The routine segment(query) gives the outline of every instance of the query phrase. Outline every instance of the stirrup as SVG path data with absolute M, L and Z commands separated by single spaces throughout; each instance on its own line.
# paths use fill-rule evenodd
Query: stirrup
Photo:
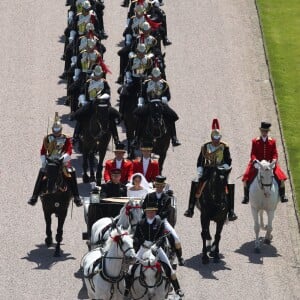
M 245 197 L 244 197 L 241 203 L 244 204 L 248 204 L 249 202 L 249 198 Z
M 184 297 L 184 292 L 180 289 L 179 289 L 174 292 L 180 297 Z
M 27 202 L 28 204 L 34 206 L 37 202 L 38 198 L 34 196 L 30 198 Z
M 228 216 L 228 220 L 230 221 L 234 221 L 238 218 L 234 211 L 230 210 L 232 211 L 229 211 Z
M 281 202 L 284 203 L 288 202 L 288 198 L 284 195 L 282 196 L 280 196 Z

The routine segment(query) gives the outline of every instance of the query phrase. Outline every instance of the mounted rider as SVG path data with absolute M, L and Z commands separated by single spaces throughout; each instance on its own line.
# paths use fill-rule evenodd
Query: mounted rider
M 111 180 L 111 170 L 116 168 L 121 170 L 121 178 L 120 180 L 122 184 L 127 184 L 129 181 L 133 173 L 133 166 L 131 161 L 127 159 L 123 158 L 126 152 L 124 143 L 118 143 L 114 151 L 115 157 L 114 159 L 107 160 L 105 163 L 104 178 L 105 182 L 107 182 Z
M 222 167 L 228 171 L 226 181 L 228 180 L 228 177 L 231 170 L 232 159 L 230 154 L 229 145 L 221 140 L 222 136 L 220 132 L 220 128 L 218 119 L 214 119 L 212 123 L 211 141 L 208 142 L 202 145 L 200 153 L 197 162 L 198 185 L 197 195 L 191 195 L 189 202 L 189 209 L 183 214 L 187 217 L 192 217 L 194 213 L 195 202 L 196 198 L 200 198 L 204 186 L 210 175 L 210 167 Z M 237 217 L 234 211 L 234 202 L 233 195 L 229 195 L 228 191 L 233 192 L 228 189 L 227 185 L 227 197 L 229 209 L 228 217 L 229 221 L 233 221 L 237 219 Z
M 159 174 L 159 165 L 157 160 L 155 159 L 151 159 L 151 152 L 153 148 L 153 142 L 143 141 L 143 142 L 140 148 L 142 155 L 143 156 L 134 160 L 133 161 L 133 174 L 138 173 L 142 173 L 145 177 L 148 182 L 154 182 L 156 178 Z
M 168 103 L 171 98 L 168 82 L 161 78 L 161 72 L 159 68 L 155 67 L 151 73 L 151 78 L 143 82 L 142 89 L 142 96 L 138 100 L 138 107 L 135 113 L 136 113 L 138 119 L 136 131 L 136 142 L 141 139 L 143 134 L 143 130 L 146 126 L 145 121 L 149 115 L 150 111 L 150 104 L 155 102 L 161 106 L 163 116 L 169 131 L 171 137 L 172 145 L 175 147 L 181 145 L 177 137 L 175 123 L 179 118 L 175 111 L 169 107 Z
M 134 244 L 137 251 L 138 249 L 137 256 L 140 260 L 144 254 L 150 247 L 154 254 L 154 255 L 158 255 L 159 259 L 162 264 L 167 276 L 174 287 L 175 293 L 179 296 L 183 298 L 184 294 L 180 287 L 175 271 L 172 267 L 168 258 L 165 252 L 161 247 L 161 243 L 162 243 L 166 232 L 168 232 L 168 228 L 165 225 L 165 221 L 161 220 L 160 216 L 156 214 L 158 213 L 158 208 L 156 203 L 148 202 L 146 207 L 144 209 L 145 213 L 145 217 L 137 224 L 136 230 L 134 236 Z M 124 295 L 124 299 L 128 299 L 130 289 L 133 282 L 133 276 L 136 268 L 138 264 L 133 265 L 126 278 L 125 277 L 126 286 Z M 152 246 L 155 243 L 157 243 L 156 247 Z
M 149 23 L 147 22 L 143 22 L 140 27 L 140 34 L 135 37 L 134 39 L 130 39 L 129 43 L 125 42 L 125 46 L 117 53 L 120 57 L 120 74 L 118 80 L 117 78 L 117 83 L 122 84 L 124 80 L 124 75 L 126 67 L 128 64 L 129 59 L 129 55 L 131 51 L 136 51 L 137 46 L 139 41 L 143 41 L 146 47 L 146 54 L 154 53 L 153 54 L 154 56 L 158 55 L 162 55 L 160 49 L 158 48 L 158 44 L 156 39 L 151 35 L 151 27 Z
M 69 186 L 74 198 L 74 203 L 78 206 L 82 205 L 78 190 L 77 184 L 76 173 L 74 167 L 72 167 L 70 162 L 71 158 L 72 150 L 72 145 L 71 138 L 62 133 L 62 126 L 57 112 L 56 111 L 54 122 L 52 128 L 52 133 L 51 133 L 44 137 L 42 147 L 40 152 L 41 156 L 42 167 L 40 169 L 35 185 L 32 197 L 29 199 L 28 204 L 35 205 L 42 191 L 44 178 L 46 175 L 45 169 L 47 165 L 47 158 L 52 159 L 57 159 L 62 160 L 65 166 L 63 171 L 65 179 Z
M 244 184 L 244 197 L 242 203 L 246 205 L 249 201 L 249 189 L 250 185 L 256 176 L 257 170 L 253 165 L 258 161 L 265 160 L 269 162 L 277 162 L 273 171 L 274 175 L 279 187 L 279 195 L 281 199 L 281 202 L 289 202 L 285 194 L 285 180 L 287 180 L 287 176 L 280 167 L 278 163 L 278 153 L 276 144 L 276 140 L 268 135 L 271 127 L 271 123 L 265 122 L 261 122 L 260 130 L 261 136 L 257 137 L 252 140 L 252 147 L 250 156 L 250 160 L 246 170 L 243 176 L 242 180 Z
M 91 118 L 94 112 L 95 105 L 104 105 L 108 106 L 108 110 L 109 128 L 111 132 L 115 145 L 120 143 L 117 126 L 120 122 L 120 114 L 116 109 L 111 106 L 110 101 L 110 88 L 104 76 L 108 70 L 105 64 L 102 61 L 101 65 L 96 65 L 91 76 L 87 81 L 84 88 L 86 93 L 79 96 L 80 103 L 83 106 L 71 115 L 71 120 L 76 120 L 77 122 L 74 131 L 73 140 L 73 144 L 79 140 L 79 136 L 82 130 L 82 122 L 86 120 Z
M 184 266 L 184 260 L 182 256 L 182 249 L 180 240 L 175 230 L 171 225 L 168 220 L 170 214 L 171 204 L 171 196 L 173 195 L 173 191 L 170 190 L 166 192 L 164 190 L 166 186 L 166 181 L 165 183 L 166 178 L 165 176 L 157 175 L 154 184 L 156 191 L 151 193 L 148 193 L 145 198 L 142 205 L 143 209 L 147 207 L 149 203 L 155 203 L 158 209 L 157 213 L 165 224 L 165 227 L 170 234 L 171 234 L 170 239 L 171 244 L 173 249 L 174 249 L 180 266 Z

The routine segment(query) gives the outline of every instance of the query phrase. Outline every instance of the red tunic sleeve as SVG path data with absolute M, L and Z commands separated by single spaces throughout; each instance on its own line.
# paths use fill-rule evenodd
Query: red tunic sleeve
M 274 138 L 273 141 L 273 145 L 272 149 L 273 147 L 272 159 L 274 159 L 278 160 L 278 153 L 276 144 L 276 140 Z
M 110 176 L 110 172 L 112 168 L 112 162 L 113 161 L 109 160 L 105 162 L 104 178 L 105 182 L 107 182 L 111 180 Z
M 253 139 L 252 141 L 252 145 L 250 157 L 251 157 L 251 161 L 253 161 L 257 159 L 257 150 L 256 143 L 256 139 Z
M 72 145 L 71 138 L 67 137 L 66 140 L 64 147 L 64 153 L 66 153 L 70 155 L 71 157 L 72 153 Z

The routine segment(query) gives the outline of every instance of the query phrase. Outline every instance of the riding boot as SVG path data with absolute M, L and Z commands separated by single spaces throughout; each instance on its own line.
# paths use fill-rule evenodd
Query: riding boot
M 36 180 L 32 197 L 29 199 L 27 203 L 33 206 L 35 205 L 38 199 L 39 194 L 41 193 L 42 185 L 42 181 L 45 174 L 44 170 L 41 168 L 39 171 L 39 173 Z
M 194 213 L 194 209 L 196 200 L 195 195 L 198 184 L 198 180 L 193 180 L 191 185 L 189 201 L 188 209 L 185 211 L 184 216 L 192 218 Z
M 184 293 L 183 292 L 180 288 L 179 282 L 178 281 L 175 274 L 175 276 L 174 276 L 173 274 L 170 280 L 172 285 L 174 289 L 176 294 L 180 297 L 184 297 Z M 175 278 L 175 279 L 172 278 L 176 277 Z
M 175 251 L 178 261 L 179 266 L 184 266 L 185 262 L 184 258 L 182 256 L 182 248 L 180 243 L 176 243 L 178 244 L 175 244 Z
M 79 141 L 79 135 L 81 131 L 81 123 L 78 121 L 77 120 L 74 130 L 73 138 L 72 140 L 73 144 L 74 144 Z
M 80 197 L 79 195 L 78 188 L 77 184 L 76 173 L 74 168 L 73 167 L 69 173 L 71 176 L 68 181 L 70 186 L 71 191 L 74 199 L 74 202 L 77 207 L 82 206 L 82 202 Z
M 279 193 L 281 200 L 282 203 L 288 202 L 288 199 L 285 194 L 285 187 L 284 182 L 282 182 L 280 187 L 279 188 Z
M 234 184 L 229 184 L 227 185 L 228 191 L 227 197 L 228 201 L 228 220 L 230 221 L 234 221 L 238 218 L 234 211 Z
M 176 131 L 175 122 L 172 121 L 170 125 L 171 137 L 172 144 L 174 148 L 175 147 L 181 145 L 181 144 L 177 138 Z
M 130 268 L 129 271 L 125 276 L 125 288 L 123 300 L 129 300 L 131 299 L 130 294 L 130 290 L 133 283 L 134 277 L 133 279 L 135 271 L 138 265 L 136 262 L 132 267 L 130 271 Z
M 163 45 L 166 46 L 170 45 L 173 43 L 167 38 L 169 37 L 165 36 L 163 38 Z
M 248 204 L 249 202 L 249 185 L 246 181 L 244 187 L 244 197 L 242 201 L 242 204 Z

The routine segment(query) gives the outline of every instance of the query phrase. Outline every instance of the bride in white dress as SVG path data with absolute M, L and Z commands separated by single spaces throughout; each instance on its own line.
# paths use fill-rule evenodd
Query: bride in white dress
M 144 198 L 148 193 L 153 191 L 151 186 L 147 181 L 142 173 L 136 173 L 131 176 L 130 181 L 126 186 L 127 186 L 127 197 L 131 198 L 140 199 L 144 199 Z

